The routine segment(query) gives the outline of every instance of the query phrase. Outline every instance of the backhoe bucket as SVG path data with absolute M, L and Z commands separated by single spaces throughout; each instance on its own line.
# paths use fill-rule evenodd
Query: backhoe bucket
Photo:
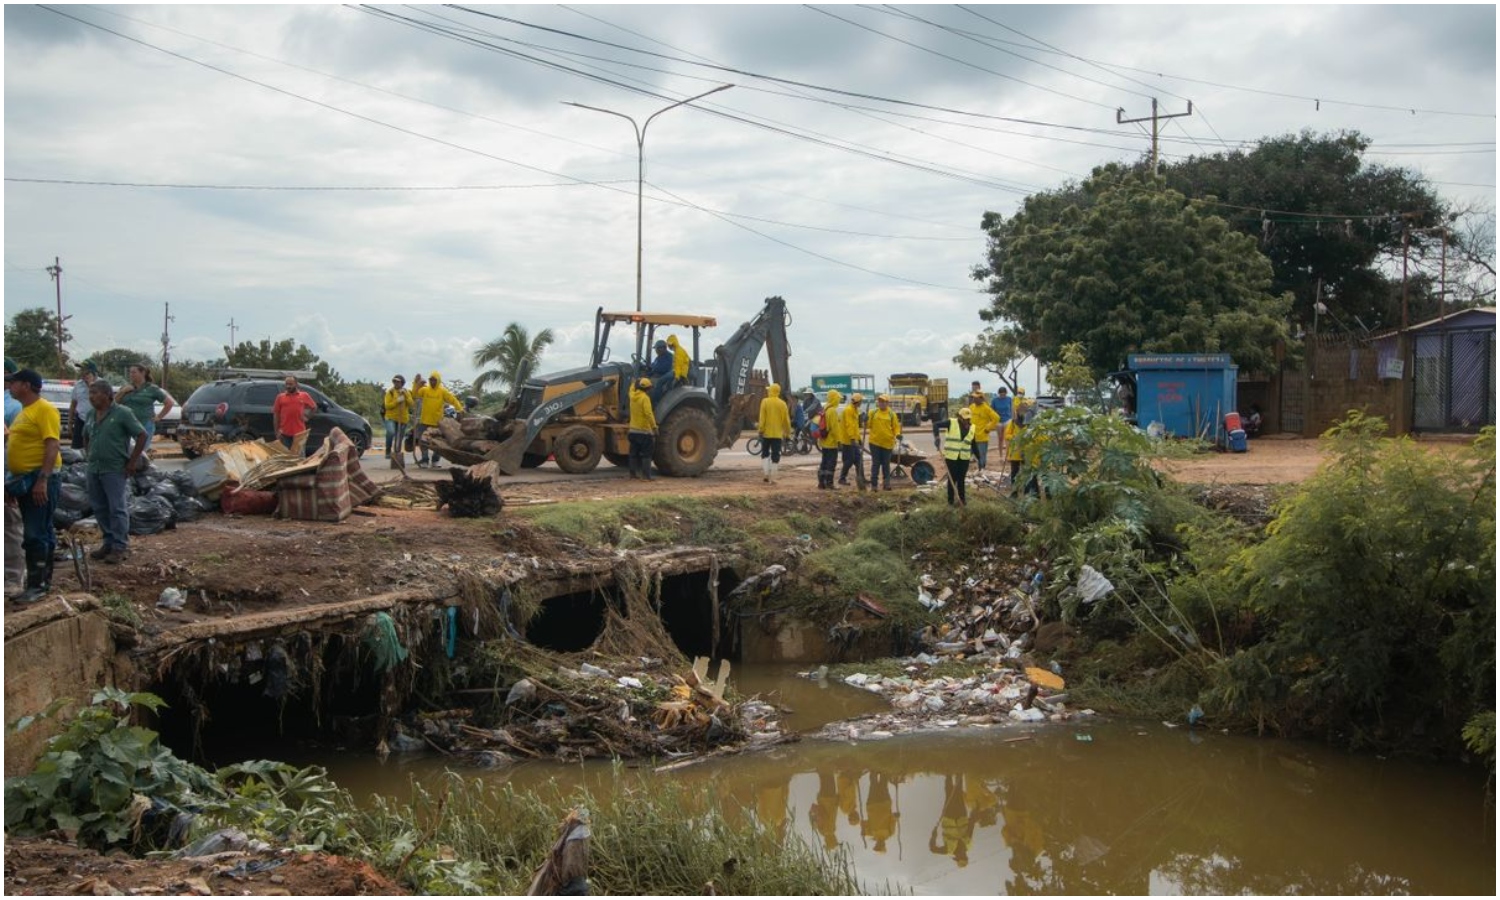
M 509 476 L 514 476 L 522 470 L 522 458 L 526 449 L 531 442 L 525 429 L 519 429 L 513 435 L 485 454 L 486 458 L 496 463 L 502 474 Z

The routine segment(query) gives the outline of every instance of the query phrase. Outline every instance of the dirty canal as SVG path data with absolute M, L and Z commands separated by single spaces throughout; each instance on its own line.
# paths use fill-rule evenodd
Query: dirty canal
M 648 765 L 526 763 L 501 771 L 465 770 L 469 777 L 538 790 L 582 784 L 599 794 L 665 779 L 701 788 L 778 829 L 792 829 L 813 845 L 846 852 L 867 891 L 930 894 L 1493 894 L 1495 890 L 1494 817 L 1485 804 L 1483 778 L 1455 768 L 1349 755 L 1319 745 L 1170 728 L 1163 724 L 1093 720 L 1080 724 L 996 727 L 959 733 L 923 733 L 855 743 L 814 739 L 658 774 Z M 790 726 L 806 732 L 832 721 L 879 710 L 881 699 L 845 685 L 797 679 L 790 668 L 748 667 L 735 678 L 741 691 L 775 696 L 795 711 Z M 382 764 L 371 755 L 325 752 L 296 760 L 323 764 L 355 796 L 405 794 L 411 778 L 435 786 L 453 762 L 437 755 L 394 755 Z

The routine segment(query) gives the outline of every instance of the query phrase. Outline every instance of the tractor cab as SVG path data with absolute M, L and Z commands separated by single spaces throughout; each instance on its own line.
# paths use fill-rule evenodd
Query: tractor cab
M 607 312 L 601 307 L 597 312 L 592 368 L 600 368 L 610 359 L 610 334 L 616 324 L 634 326 L 634 348 L 631 356 L 632 374 L 639 375 L 650 367 L 653 346 L 660 330 L 662 340 L 669 333 L 682 329 L 691 329 L 691 347 L 679 336 L 680 341 L 691 356 L 690 381 L 695 386 L 706 387 L 701 352 L 702 329 L 717 326 L 716 317 L 666 313 L 636 312 Z

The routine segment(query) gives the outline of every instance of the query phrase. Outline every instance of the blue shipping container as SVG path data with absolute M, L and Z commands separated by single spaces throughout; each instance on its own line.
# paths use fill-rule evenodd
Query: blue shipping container
M 1169 434 L 1180 437 L 1198 437 L 1218 443 L 1223 439 L 1223 421 L 1226 414 L 1237 410 L 1237 367 L 1228 354 L 1133 354 L 1128 356 L 1127 364 L 1136 381 L 1136 419 L 1143 429 L 1157 423 Z

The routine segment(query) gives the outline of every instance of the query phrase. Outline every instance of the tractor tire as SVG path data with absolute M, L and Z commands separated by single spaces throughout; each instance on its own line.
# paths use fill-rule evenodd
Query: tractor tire
M 712 466 L 717 450 L 717 433 L 712 420 L 705 412 L 690 408 L 680 408 L 673 411 L 660 429 L 655 445 L 654 460 L 658 469 L 666 475 L 676 477 L 696 477 Z
M 547 460 L 547 456 L 543 454 L 523 453 L 521 460 L 521 468 L 526 469 L 537 468 L 544 464 Z
M 626 467 L 629 463 L 629 455 L 625 454 L 608 451 L 603 451 L 603 458 L 616 467 Z
M 583 425 L 577 425 L 565 430 L 554 440 L 553 455 L 558 467 L 568 474 L 587 474 L 596 468 L 602 456 L 600 436 L 591 428 Z

